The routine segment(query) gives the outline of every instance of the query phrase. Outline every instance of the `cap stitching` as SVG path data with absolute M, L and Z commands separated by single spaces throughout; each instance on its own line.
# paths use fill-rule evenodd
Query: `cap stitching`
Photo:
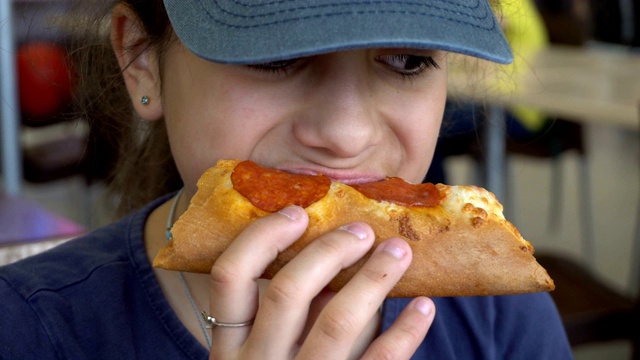
M 338 12 L 312 15 L 301 17 L 297 17 L 260 24 L 250 25 L 236 25 L 223 22 L 215 17 L 203 5 L 202 8 L 209 18 L 217 23 L 230 28 L 249 29 L 275 25 L 284 23 L 309 19 L 314 19 L 326 17 L 334 17 L 348 15 L 379 14 L 403 14 L 414 15 L 438 18 L 448 21 L 470 26 L 476 28 L 487 31 L 495 29 L 495 21 L 491 21 L 491 27 L 485 27 L 460 20 L 424 12 L 410 11 L 382 10 Z M 221 10 L 230 15 L 243 18 L 254 19 L 267 16 L 271 14 L 262 14 L 259 16 L 244 16 L 231 13 L 223 9 L 216 0 L 215 3 Z M 471 15 L 452 11 L 447 9 L 435 8 L 440 10 L 473 18 Z M 475 19 L 480 19 L 487 18 L 486 14 L 484 17 L 475 17 Z M 300 9 L 290 9 L 286 12 L 292 12 Z
M 364 5 L 379 4 L 400 4 L 422 6 L 430 6 L 424 3 L 392 1 L 363 1 L 340 4 L 335 3 L 318 6 L 297 7 L 295 10 L 307 8 L 314 8 L 336 6 L 349 5 L 360 4 Z M 261 3 L 259 4 L 247 4 L 242 2 L 238 0 L 228 0 L 238 5 L 246 7 L 250 7 L 271 6 L 280 4 L 289 3 L 297 0 L 281 0 Z M 469 9 L 474 9 L 479 7 L 480 2 L 476 1 L 476 6 L 466 6 L 461 4 L 453 3 L 447 0 L 435 0 L 442 3 L 446 3 L 454 6 Z
M 306 9 L 318 9 L 334 7 L 339 7 L 353 5 L 358 5 L 393 4 L 403 4 L 413 6 L 427 7 L 429 8 L 464 16 L 474 19 L 483 19 L 487 18 L 487 12 L 482 16 L 474 16 L 470 14 L 430 5 L 413 2 L 400 2 L 382 1 L 370 1 L 366 3 L 358 2 L 353 2 L 341 4 L 335 4 L 337 3 L 323 5 L 299 7 L 266 13 L 255 16 L 248 16 L 236 13 L 233 13 L 225 9 L 220 5 L 220 1 L 215 1 L 216 6 L 222 11 L 230 15 L 241 18 L 257 18 L 286 13 L 290 13 Z M 423 12 L 402 11 L 392 10 L 373 10 L 369 11 L 359 10 L 361 11 L 356 10 L 355 13 L 404 13 L 420 15 L 430 15 Z M 229 0 L 232 2 L 241 6 L 249 7 L 252 5 L 246 5 L 241 3 L 236 0 Z M 210 13 L 203 5 L 202 7 L 209 15 Z M 281 0 L 280 4 L 285 1 L 292 1 L 290 0 Z M 275 4 L 278 2 L 273 2 L 269 4 Z M 303 19 L 306 17 L 298 18 L 299 19 Z M 461 5 L 454 4 L 454 5 L 461 6 Z M 349 13 L 353 13 L 351 10 Z

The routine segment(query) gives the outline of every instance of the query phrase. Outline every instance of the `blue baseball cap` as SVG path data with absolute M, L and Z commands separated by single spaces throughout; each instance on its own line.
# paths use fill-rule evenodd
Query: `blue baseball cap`
M 513 56 L 509 45 L 487 0 L 163 0 L 174 31 L 178 37 L 190 51 L 203 58 L 220 63 L 239 64 L 261 63 L 315 55 L 336 51 L 361 48 L 402 48 L 437 49 L 469 55 L 504 64 L 512 62 Z

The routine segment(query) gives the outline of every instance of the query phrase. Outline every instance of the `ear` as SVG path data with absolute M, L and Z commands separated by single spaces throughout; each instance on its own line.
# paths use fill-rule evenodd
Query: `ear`
M 159 66 L 156 51 L 149 46 L 147 34 L 137 14 L 129 6 L 122 4 L 117 4 L 112 11 L 111 42 L 121 69 L 125 84 L 135 110 L 142 119 L 151 121 L 160 119 L 163 115 Z M 145 105 L 141 100 L 145 96 L 149 99 Z

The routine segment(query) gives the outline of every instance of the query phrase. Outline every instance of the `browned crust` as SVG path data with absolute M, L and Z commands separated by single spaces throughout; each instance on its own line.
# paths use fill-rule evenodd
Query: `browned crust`
M 406 273 L 390 293 L 389 297 L 502 295 L 553 290 L 554 285 L 547 273 L 535 260 L 531 244 L 523 239 L 511 223 L 470 204 L 461 204 L 459 211 L 451 211 L 440 206 L 432 208 L 408 208 L 368 199 L 349 186 L 334 181 L 326 197 L 306 208 L 309 215 L 309 228 L 299 240 L 279 255 L 264 274 L 269 279 L 310 242 L 322 234 L 353 221 L 363 221 L 371 225 L 376 235 L 376 243 L 390 237 L 403 237 L 412 247 L 413 261 Z M 187 210 L 174 225 L 172 231 L 173 239 L 157 254 L 153 266 L 173 270 L 208 273 L 215 260 L 238 234 L 255 219 L 268 214 L 255 207 L 234 189 L 229 177 L 237 161 L 221 161 L 202 176 L 198 183 L 198 190 Z M 344 270 L 331 282 L 330 287 L 336 290 L 342 287 L 366 261 L 367 256 L 354 265 Z M 465 187 L 449 187 L 438 184 L 440 192 L 464 191 Z

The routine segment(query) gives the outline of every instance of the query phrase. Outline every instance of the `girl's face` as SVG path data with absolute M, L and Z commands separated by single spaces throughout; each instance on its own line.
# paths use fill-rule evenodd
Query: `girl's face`
M 292 172 L 312 174 L 320 173 L 344 182 L 367 182 L 397 175 L 411 182 L 420 182 L 428 169 L 441 123 L 446 94 L 446 56 L 445 52 L 398 49 L 371 49 L 340 52 L 300 59 L 248 66 L 222 65 L 199 58 L 176 41 L 168 50 L 162 71 L 162 112 L 166 121 L 173 154 L 188 191 L 194 194 L 198 177 L 220 159 L 250 159 L 260 164 Z

